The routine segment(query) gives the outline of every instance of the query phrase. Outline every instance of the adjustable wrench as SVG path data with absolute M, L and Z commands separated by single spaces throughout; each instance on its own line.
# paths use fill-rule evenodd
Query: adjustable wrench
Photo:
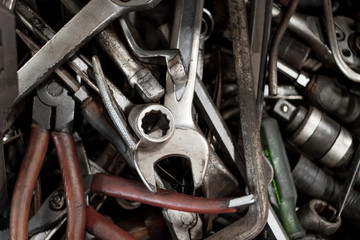
M 150 9 L 158 4 L 161 0 L 134 0 L 126 2 L 115 0 L 92 0 L 85 6 L 48 42 L 18 71 L 19 93 L 13 104 L 17 103 L 49 76 L 52 72 L 95 35 L 103 29 L 111 22 L 118 17 L 127 13 L 126 12 Z M 91 19 L 89 22 L 89 15 Z

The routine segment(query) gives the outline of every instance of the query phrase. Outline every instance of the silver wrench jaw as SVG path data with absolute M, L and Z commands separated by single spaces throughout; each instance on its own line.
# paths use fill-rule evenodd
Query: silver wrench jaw
M 126 18 L 120 18 L 120 24 L 129 46 L 134 55 L 142 61 L 149 63 L 155 63 L 154 59 L 161 58 L 165 59 L 165 63 L 167 67 L 169 75 L 173 82 L 177 84 L 187 82 L 187 74 L 180 51 L 178 49 L 158 50 L 145 50 L 140 47 L 135 40 L 128 25 L 129 23 Z M 162 65 L 164 63 L 161 61 Z
M 77 51 L 94 36 L 102 30 L 115 19 L 131 11 L 144 10 L 152 8 L 158 4 L 161 0 L 132 0 L 128 2 L 124 2 L 116 0 L 91 0 L 88 4 L 83 7 L 78 14 L 77 14 L 49 41 L 18 71 L 19 94 L 14 101 L 13 106 L 17 103 L 33 90 L 50 75 L 58 67 L 63 63 Z
M 143 100 L 149 103 L 152 102 L 156 102 L 160 100 L 163 96 L 165 92 L 164 88 L 159 84 L 157 80 L 149 69 L 143 69 L 139 70 L 135 75 L 131 77 L 130 82 L 136 89 L 141 96 Z
M 155 193 L 157 192 L 154 167 L 156 163 L 166 158 L 178 156 L 183 157 L 189 160 L 191 168 L 194 185 L 195 188 L 199 188 L 202 185 L 209 159 L 209 146 L 202 134 L 192 129 L 184 129 L 176 128 L 173 135 L 167 142 L 160 144 L 148 144 L 147 142 L 139 141 L 135 151 L 135 167 L 142 181 L 151 192 Z

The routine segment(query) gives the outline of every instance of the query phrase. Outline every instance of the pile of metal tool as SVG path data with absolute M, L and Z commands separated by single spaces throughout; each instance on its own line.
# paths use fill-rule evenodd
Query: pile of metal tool
M 195 0 L 0 0 L 0 240 L 91 239 L 185 239 L 358 239 L 360 224 L 360 147 L 360 0 Z

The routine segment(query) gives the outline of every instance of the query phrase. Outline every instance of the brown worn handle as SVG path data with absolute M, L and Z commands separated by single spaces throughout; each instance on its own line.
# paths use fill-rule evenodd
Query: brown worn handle
M 86 211 L 86 230 L 91 234 L 95 236 L 96 238 L 104 240 L 112 240 L 116 239 L 121 240 L 133 240 L 137 239 L 119 227 L 103 216 L 96 211 L 93 207 L 89 206 Z
M 72 136 L 68 134 L 60 132 L 52 132 L 51 136 L 55 145 L 56 150 L 58 157 L 65 193 L 67 209 L 67 222 L 66 239 L 71 240 L 80 240 L 84 239 L 85 226 L 86 220 L 86 209 L 85 196 L 81 177 L 80 170 L 75 148 L 74 140 Z
M 221 199 L 216 199 L 197 197 L 166 190 L 159 188 L 156 194 L 151 193 L 143 184 L 137 181 L 126 179 L 119 177 L 102 174 L 95 174 L 91 186 L 91 191 L 95 193 L 99 193 L 114 197 L 123 198 L 127 200 L 139 202 L 153 206 L 189 212 L 209 214 L 232 213 L 236 212 L 236 208 L 229 208 L 229 199 L 225 198 Z
M 9 227 L 11 240 L 27 240 L 28 224 L 29 212 L 32 196 L 47 149 L 49 140 L 49 134 L 47 131 L 36 124 L 31 124 L 31 133 L 28 147 L 20 168 L 12 198 L 10 216 L 10 223 Z

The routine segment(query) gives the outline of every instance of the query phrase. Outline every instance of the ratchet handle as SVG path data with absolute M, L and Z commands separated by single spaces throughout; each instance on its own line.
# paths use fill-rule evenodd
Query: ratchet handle
M 360 133 L 360 98 L 356 96 L 351 94 L 343 88 L 336 82 L 334 80 L 322 75 L 315 75 L 307 88 L 307 97 L 310 102 L 314 105 L 320 108 L 337 117 L 341 121 L 349 125 L 353 129 Z

